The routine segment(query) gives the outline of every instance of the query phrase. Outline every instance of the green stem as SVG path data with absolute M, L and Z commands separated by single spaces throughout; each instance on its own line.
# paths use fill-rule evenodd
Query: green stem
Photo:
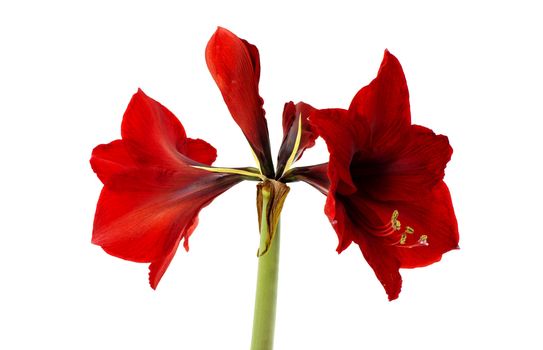
M 280 241 L 280 225 L 278 222 L 276 231 L 268 251 L 263 255 L 259 257 L 257 283 L 252 336 L 251 350 L 273 350 L 275 322 L 277 293 Z M 268 191 L 263 191 L 263 196 L 261 226 L 261 236 L 260 245 L 261 249 L 265 246 L 268 233 L 267 221 L 265 213 L 267 212 L 270 196 Z

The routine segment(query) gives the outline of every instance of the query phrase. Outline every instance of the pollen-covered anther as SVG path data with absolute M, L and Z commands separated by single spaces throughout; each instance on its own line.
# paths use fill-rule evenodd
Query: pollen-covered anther
M 401 235 L 399 241 L 393 244 L 398 247 L 405 248 L 410 248 L 424 246 L 429 246 L 428 239 L 428 235 L 421 235 L 416 243 L 410 244 L 406 244 L 408 240 L 409 235 L 414 235 L 415 229 L 410 226 L 405 226 L 405 230 Z M 398 219 L 399 215 L 399 210 L 394 210 L 391 217 L 391 225 L 393 230 L 398 231 L 401 229 L 401 224 Z
M 398 220 L 399 212 L 398 210 L 394 210 L 391 217 L 391 224 L 393 229 L 397 231 L 399 231 L 401 228 L 401 222 Z

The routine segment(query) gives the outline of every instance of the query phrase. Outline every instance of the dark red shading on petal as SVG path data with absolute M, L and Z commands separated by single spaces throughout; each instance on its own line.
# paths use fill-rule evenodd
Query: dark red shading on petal
M 373 154 L 369 155 L 364 152 L 357 152 L 351 161 L 350 170 L 354 182 L 362 185 L 358 186 L 359 190 L 364 191 L 368 197 L 378 200 L 385 201 L 404 200 L 408 201 L 427 196 L 434 186 L 443 179 L 445 166 L 451 158 L 452 150 L 446 136 L 435 134 L 432 130 L 419 126 L 413 125 L 405 131 L 401 148 L 395 153 L 391 153 L 386 157 L 379 157 Z
M 338 219 L 343 221 L 343 230 L 347 230 L 352 240 L 360 246 L 361 251 L 383 285 L 391 301 L 397 297 L 401 286 L 401 278 L 399 274 L 399 268 L 411 268 L 427 266 L 440 260 L 444 253 L 457 248 L 459 239 L 458 228 L 449 192 L 444 182 L 439 182 L 425 199 L 413 201 L 381 202 L 370 201 L 362 196 L 353 196 L 346 198 L 339 195 L 335 198 L 339 211 L 347 212 L 346 217 Z M 393 211 L 398 211 L 399 228 L 395 230 L 389 225 Z M 406 240 L 401 242 L 403 234 Z M 427 237 L 423 241 L 420 237 Z
M 352 158 L 356 150 L 356 143 L 359 138 L 365 135 L 359 135 L 357 130 L 352 127 L 353 123 L 350 121 L 348 111 L 343 109 L 329 109 L 315 110 L 311 115 L 310 122 L 317 131 L 318 135 L 322 137 L 326 142 L 330 155 L 330 161 L 332 166 L 328 166 L 328 176 L 335 189 L 339 188 L 342 193 L 352 193 L 356 191 L 356 187 L 352 179 L 349 166 Z
M 318 190 L 325 195 L 327 195 L 330 184 L 327 173 L 328 171 L 328 163 L 324 163 L 322 164 L 299 167 L 295 167 L 286 173 L 281 180 L 286 183 L 290 182 L 303 181 L 309 184 Z
M 258 49 L 246 41 L 241 39 L 226 29 L 219 27 L 209 41 L 206 48 L 206 60 L 209 70 L 220 90 L 227 106 L 232 116 L 241 129 L 251 146 L 260 163 L 263 172 L 268 178 L 273 178 L 274 173 L 271 155 L 267 123 L 265 117 L 265 112 L 263 108 L 263 100 L 259 94 L 260 63 Z
M 399 268 L 410 268 L 426 266 L 440 260 L 442 255 L 458 246 L 458 228 L 449 192 L 443 180 L 445 167 L 452 153 L 447 137 L 435 134 L 430 129 L 410 124 L 409 95 L 401 66 L 395 57 L 386 51 L 377 78 L 369 85 L 360 90 L 354 98 L 348 111 L 334 110 L 323 110 L 313 113 L 310 120 L 327 144 L 330 154 L 328 169 L 329 187 L 325 211 L 339 237 L 338 252 L 344 251 L 353 241 L 358 244 L 365 258 L 384 287 L 391 301 L 399 296 L 402 284 Z
M 188 239 L 196 226 L 198 212 L 217 196 L 242 180 L 238 175 L 214 173 L 192 167 L 193 164 L 210 164 L 216 157 L 216 150 L 205 141 L 188 139 L 182 126 L 173 114 L 157 102 L 148 97 L 141 90 L 134 95 L 123 118 L 122 129 L 123 138 L 106 145 L 100 145 L 94 149 L 90 164 L 104 184 L 97 206 L 94 222 L 92 242 L 100 246 L 110 254 L 127 260 L 150 263 L 150 285 L 155 288 L 174 255 L 182 239 L 187 250 Z
M 318 136 L 314 127 L 309 123 L 308 119 L 310 115 L 315 109 L 311 106 L 302 102 L 295 104 L 292 101 L 285 104 L 282 118 L 283 130 L 283 140 L 279 152 L 276 176 L 279 177 L 283 174 L 286 165 L 294 149 L 297 137 L 299 125 L 299 119 L 301 116 L 301 128 L 302 132 L 299 146 L 293 161 L 299 160 L 306 149 L 314 146 L 315 141 Z

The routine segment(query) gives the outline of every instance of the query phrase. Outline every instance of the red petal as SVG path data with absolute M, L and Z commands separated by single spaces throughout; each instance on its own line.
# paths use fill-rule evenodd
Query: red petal
M 364 202 L 355 200 L 351 197 L 344 197 L 339 194 L 329 192 L 325 208 L 325 213 L 329 218 L 338 236 L 339 240 L 337 251 L 340 253 L 354 241 L 358 244 L 366 260 L 374 271 L 377 277 L 385 289 L 390 300 L 396 299 L 401 291 L 402 281 L 399 271 L 400 263 L 393 253 L 390 246 L 381 243 L 377 237 L 368 234 L 362 229 L 379 220 Z
M 457 222 L 448 188 L 444 182 L 441 182 L 435 186 L 430 195 L 423 200 L 415 202 L 401 202 L 391 203 L 387 206 L 390 208 L 394 206 L 399 212 L 399 219 L 404 226 L 409 225 L 414 229 L 413 238 L 417 239 L 423 234 L 428 236 L 427 241 L 428 245 L 411 248 L 403 248 L 400 246 L 396 246 L 396 254 L 401 264 L 401 268 L 413 268 L 426 266 L 440 260 L 443 254 L 451 250 L 458 248 L 459 236 Z M 408 238 L 406 245 L 410 243 Z
M 369 129 L 369 138 L 359 140 L 359 148 L 381 155 L 386 155 L 387 151 L 397 149 L 411 123 L 409 99 L 409 94 L 405 77 L 401 66 L 396 57 L 391 54 L 386 50 L 377 77 L 367 86 L 361 89 L 354 97 L 348 111 L 353 115 L 353 119 L 357 119 Z
M 180 161 L 181 154 L 179 151 L 183 146 L 186 141 L 186 134 L 184 128 L 176 117 L 166 108 L 156 101 L 149 97 L 140 89 L 132 98 L 124 115 L 121 127 L 121 133 L 124 144 L 128 151 L 137 163 L 143 165 L 151 165 L 175 167 Z
M 448 189 L 442 181 L 433 190 L 427 198 L 418 201 L 380 202 L 370 201 L 358 195 L 345 197 L 339 194 L 328 197 L 326 211 L 340 239 L 338 251 L 342 251 L 353 241 L 358 244 L 365 258 L 386 290 L 390 300 L 397 298 L 401 288 L 401 277 L 399 273 L 399 268 L 412 268 L 426 266 L 440 260 L 443 254 L 458 247 L 458 228 Z M 398 231 L 391 229 L 389 224 L 393 211 L 399 212 L 398 219 L 401 225 Z M 428 245 L 419 243 L 423 235 L 428 237 L 424 241 Z M 400 243 L 404 232 L 406 241 Z M 389 230 L 384 229 L 388 226 Z
M 445 184 L 442 182 L 437 185 L 429 196 L 423 200 L 410 202 L 381 202 L 361 206 L 359 201 L 357 208 L 349 207 L 351 217 L 359 216 L 378 215 L 383 222 L 389 221 L 393 211 L 397 210 L 401 228 L 390 236 L 362 230 L 354 228 L 354 241 L 359 244 L 366 259 L 374 271 L 386 290 L 390 300 L 395 299 L 400 291 L 401 279 L 398 268 L 412 268 L 426 266 L 441 260 L 443 254 L 458 247 L 459 234 L 457 224 L 449 193 Z M 406 235 L 404 244 L 399 243 L 402 234 Z M 419 241 L 423 235 L 427 237 L 422 245 Z M 413 233 L 405 233 L 408 227 L 412 229 Z
M 282 180 L 286 183 L 290 182 L 303 181 L 309 184 L 318 190 L 325 195 L 327 196 L 330 184 L 328 177 L 328 163 L 324 163 L 322 164 L 314 165 L 310 166 L 296 167 L 292 169 L 283 176 Z
M 292 102 L 285 103 L 283 114 L 283 140 L 278 155 L 277 176 L 282 175 L 295 145 L 298 132 L 299 124 L 298 117 L 302 116 L 301 123 L 302 133 L 300 143 L 294 159 L 295 161 L 302 157 L 304 150 L 313 146 L 318 135 L 314 127 L 310 124 L 308 119 L 310 115 L 315 109 L 311 106 L 302 102 L 295 104 Z
M 155 288 L 174 255 L 181 239 L 188 250 L 188 238 L 196 226 L 198 212 L 217 196 L 243 179 L 238 175 L 214 173 L 192 167 L 193 164 L 211 164 L 217 155 L 215 149 L 205 141 L 188 139 L 182 126 L 171 112 L 139 90 L 133 97 L 125 113 L 122 125 L 122 139 L 95 148 L 90 161 L 93 169 L 105 185 L 99 199 L 95 216 L 92 241 L 110 254 L 125 259 L 140 262 L 150 262 L 150 285 Z
M 452 155 L 452 149 L 449 144 L 447 136 L 435 135 L 432 130 L 419 126 L 411 126 L 405 133 L 404 142 L 398 144 L 402 147 L 395 153 L 391 153 L 388 157 L 372 155 L 362 152 L 358 152 L 351 162 L 350 167 L 351 174 L 359 190 L 364 192 L 370 197 L 377 200 L 386 201 L 400 200 L 411 201 L 428 195 L 434 186 L 443 179 L 445 167 Z
M 334 191 L 338 190 L 342 193 L 352 193 L 356 191 L 356 187 L 352 179 L 349 167 L 353 156 L 356 151 L 356 143 L 359 138 L 365 137 L 359 134 L 359 130 L 355 129 L 349 118 L 348 111 L 341 109 L 324 109 L 314 111 L 311 115 L 310 122 L 316 128 L 318 135 L 322 137 L 326 142 L 330 155 L 330 160 L 328 170 L 328 176 Z
M 95 216 L 93 235 L 93 243 L 100 245 L 109 254 L 128 260 L 140 262 L 151 262 L 153 266 L 166 266 L 171 259 L 180 240 L 184 239 L 187 247 L 187 241 L 195 226 L 199 211 L 217 196 L 240 181 L 241 177 L 208 172 L 201 170 L 188 168 L 182 173 L 169 173 L 160 169 L 151 177 L 152 171 L 137 169 L 132 172 L 117 175 L 115 183 L 110 186 L 105 186 L 99 199 Z M 152 274 L 151 286 L 156 287 L 156 274 Z
M 176 252 L 181 239 L 181 235 L 176 243 L 167 255 L 161 259 L 150 264 L 149 269 L 149 278 L 150 286 L 155 290 L 160 280 L 164 274 L 174 256 Z M 188 237 L 196 227 L 198 223 L 198 219 L 196 216 L 193 221 L 189 226 L 185 234 L 186 237 L 184 241 L 185 243 L 185 248 L 188 252 Z
M 260 64 L 258 51 L 256 47 L 241 39 L 226 29 L 219 27 L 209 41 L 206 50 L 206 61 L 211 74 L 216 82 L 231 114 L 245 135 L 259 161 L 265 176 L 274 177 L 273 164 L 271 156 L 267 124 L 262 106 L 264 101 L 259 95 L 258 87 L 260 72 Z
M 183 153 L 192 159 L 203 164 L 210 165 L 216 160 L 217 154 L 216 149 L 204 140 L 187 138 L 183 149 Z
M 385 290 L 390 301 L 397 299 L 401 291 L 402 283 L 402 278 L 399 272 L 400 265 L 398 260 L 392 253 L 388 247 L 381 244 L 374 238 L 366 238 L 359 241 L 359 247 L 365 259 L 374 271 L 375 274 Z
M 103 144 L 98 146 L 93 150 L 90 162 L 94 171 L 104 184 L 108 182 L 112 175 L 124 172 L 134 168 L 136 164 L 128 152 L 122 140 L 116 140 L 108 144 Z

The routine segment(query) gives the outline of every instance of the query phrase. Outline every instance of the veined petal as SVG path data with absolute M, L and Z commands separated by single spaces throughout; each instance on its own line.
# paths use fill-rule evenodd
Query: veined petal
M 260 164 L 263 174 L 270 178 L 274 177 L 273 162 L 271 156 L 268 128 L 263 107 L 263 100 L 259 94 L 260 63 L 258 49 L 246 41 L 239 38 L 228 30 L 219 27 L 209 41 L 206 50 L 206 60 L 209 70 L 220 90 L 227 106 L 232 116 L 243 132 Z
M 93 150 L 90 162 L 93 169 L 103 184 L 106 184 L 113 175 L 129 171 L 137 166 L 136 162 L 133 160 L 125 146 L 125 143 L 121 140 L 116 140 L 108 144 L 103 144 L 99 145 Z
M 324 139 L 327 145 L 330 154 L 330 158 L 328 170 L 328 176 L 334 187 L 334 191 L 337 189 L 342 193 L 348 194 L 356 191 L 356 187 L 351 176 L 350 169 L 350 163 L 356 151 L 356 144 L 358 139 L 363 137 L 350 121 L 348 111 L 343 109 L 335 108 L 337 109 L 324 109 L 314 111 L 311 115 L 310 121 L 317 131 L 318 135 Z
M 303 181 L 307 183 L 315 188 L 325 195 L 327 195 L 330 184 L 327 173 L 328 171 L 328 163 L 321 164 L 301 167 L 296 167 L 288 171 L 281 179 L 284 183 L 299 181 Z
M 459 239 L 458 226 L 449 191 L 445 183 L 442 181 L 434 187 L 429 195 L 423 199 L 416 201 L 401 201 L 384 203 L 380 201 L 381 210 L 388 214 L 392 208 L 398 211 L 398 219 L 402 224 L 400 232 L 404 233 L 409 225 L 414 233 L 408 234 L 404 244 L 395 245 L 395 252 L 402 268 L 413 268 L 426 266 L 439 261 L 444 253 L 458 248 Z M 425 244 L 417 244 L 423 235 Z
M 310 124 L 308 119 L 310 115 L 315 109 L 311 106 L 302 102 L 295 104 L 292 102 L 285 103 L 283 114 L 283 140 L 279 152 L 276 176 L 280 177 L 284 172 L 289 170 L 287 167 L 300 158 L 306 149 L 314 146 L 315 141 L 318 136 L 314 127 Z M 288 164 L 290 160 L 291 164 Z
M 364 151 L 384 157 L 390 152 L 401 148 L 402 139 L 405 135 L 406 130 L 410 128 L 411 122 L 408 88 L 402 67 L 396 57 L 386 50 L 377 77 L 367 86 L 361 89 L 354 97 L 349 108 L 349 112 L 352 116 L 352 120 L 356 120 L 367 128 L 369 134 L 367 138 L 357 140 L 359 144 L 358 148 Z
M 139 262 L 151 262 L 151 272 L 158 266 L 168 265 L 180 241 L 184 239 L 184 246 L 188 251 L 188 240 L 195 227 L 199 211 L 208 204 L 217 196 L 242 180 L 238 175 L 213 173 L 187 167 L 182 173 L 168 173 L 161 170 L 143 172 L 139 169 L 126 173 L 117 175 L 114 184 L 104 186 L 96 210 L 92 242 L 100 246 L 110 254 L 128 260 Z M 152 273 L 150 282 L 154 289 L 159 282 Z
M 428 195 L 435 185 L 443 179 L 445 167 L 452 155 L 452 149 L 449 144 L 447 136 L 437 135 L 431 130 L 420 126 L 413 125 L 405 131 L 404 141 L 401 148 L 397 152 L 385 157 L 369 156 L 363 152 L 357 152 L 351 161 L 350 168 L 351 174 L 360 191 L 364 191 L 368 196 L 374 199 L 384 201 L 404 200 L 408 201 L 417 199 Z
M 217 196 L 243 179 L 240 175 L 206 171 L 195 166 L 209 165 L 216 159 L 216 150 L 204 140 L 187 138 L 184 128 L 174 115 L 163 106 L 139 90 L 133 97 L 124 115 L 122 126 L 122 139 L 94 148 L 90 165 L 104 184 L 97 206 L 94 222 L 92 241 L 110 254 L 127 260 L 150 263 L 150 284 L 155 289 L 182 240 L 188 250 L 188 239 L 198 222 L 197 216 L 200 210 L 207 205 Z
M 186 133 L 182 125 L 172 112 L 156 101 L 149 97 L 140 89 L 133 96 L 124 115 L 121 127 L 121 133 L 124 144 L 134 161 L 140 165 L 144 166 L 159 166 L 175 168 L 177 164 L 184 161 L 185 156 L 183 152 L 187 141 Z
M 448 189 L 444 183 L 440 181 L 426 198 L 415 201 L 381 202 L 366 199 L 363 195 L 355 195 L 346 197 L 338 194 L 331 201 L 334 206 L 333 211 L 329 207 L 326 214 L 334 213 L 332 218 L 336 222 L 334 226 L 341 240 L 348 240 L 340 244 L 341 248 L 346 247 L 349 239 L 358 244 L 365 258 L 386 290 L 390 300 L 397 298 L 401 287 L 401 277 L 399 273 L 399 268 L 411 268 L 427 266 L 440 260 L 443 254 L 458 247 L 459 234 L 457 224 Z
M 195 161 L 203 164 L 210 165 L 215 161 L 217 156 L 217 152 L 215 148 L 205 141 L 200 139 L 195 139 L 187 138 L 182 151 L 187 157 Z
M 338 193 L 329 192 L 325 208 L 325 212 L 333 226 L 338 236 L 339 241 L 337 249 L 339 254 L 344 250 L 353 242 L 357 243 L 364 257 L 385 289 L 390 301 L 397 298 L 401 290 L 402 282 L 401 276 L 399 272 L 400 264 L 398 259 L 394 254 L 390 240 L 379 235 L 388 226 L 381 222 L 377 214 L 362 200 L 354 196 L 344 196 Z

